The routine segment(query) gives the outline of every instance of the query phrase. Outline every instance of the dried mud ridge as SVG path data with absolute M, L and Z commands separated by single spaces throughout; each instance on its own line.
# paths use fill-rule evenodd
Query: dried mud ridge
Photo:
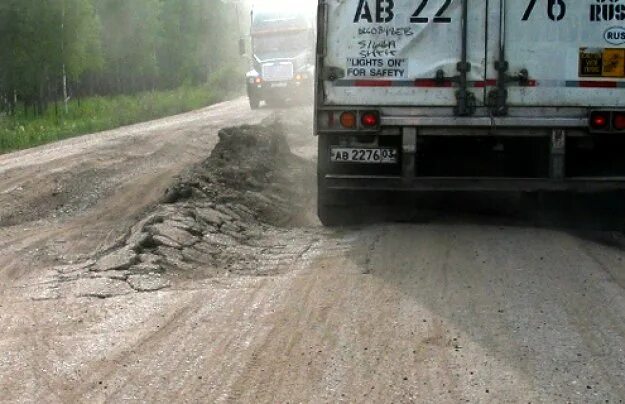
M 307 254 L 317 239 L 313 227 L 297 227 L 307 222 L 315 189 L 312 163 L 290 153 L 283 127 L 277 121 L 268 124 L 222 129 L 219 134 L 219 142 L 208 159 L 183 174 L 177 183 L 168 190 L 161 203 L 132 228 L 125 241 L 111 250 L 89 262 L 56 268 L 62 280 L 82 282 L 86 286 L 79 295 L 104 298 L 136 291 L 143 292 L 160 290 L 170 286 L 172 277 L 204 278 L 234 274 L 253 275 L 270 275 L 286 270 Z

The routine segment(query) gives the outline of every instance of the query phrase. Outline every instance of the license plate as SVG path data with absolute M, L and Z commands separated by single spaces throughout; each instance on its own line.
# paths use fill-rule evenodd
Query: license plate
M 336 163 L 353 163 L 376 164 L 396 164 L 398 161 L 398 155 L 397 150 L 389 148 L 347 148 L 331 147 L 331 162 Z
M 274 63 L 269 63 L 263 64 L 262 69 L 262 75 L 264 80 L 268 82 L 277 82 L 281 81 L 290 80 L 294 77 L 294 68 L 293 63 L 287 62 L 278 62 Z
M 283 82 L 281 83 L 273 83 L 271 84 L 271 88 L 283 88 L 287 87 L 287 83 Z

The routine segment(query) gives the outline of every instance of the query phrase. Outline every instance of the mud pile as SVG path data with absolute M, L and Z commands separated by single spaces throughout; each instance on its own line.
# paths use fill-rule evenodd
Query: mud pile
M 123 243 L 90 263 L 86 268 L 91 279 L 98 278 L 125 282 L 135 291 L 151 291 L 169 286 L 169 275 L 207 277 L 230 273 L 265 275 L 285 270 L 281 266 L 295 261 L 308 251 L 314 241 L 314 229 L 299 229 L 293 228 L 310 221 L 315 190 L 313 163 L 291 154 L 283 126 L 276 121 L 254 126 L 245 126 L 223 129 L 219 134 L 219 142 L 208 159 L 188 171 L 168 190 L 161 203 L 133 228 Z
M 278 121 L 274 121 L 269 124 L 228 128 L 219 132 L 219 142 L 208 159 L 183 176 L 179 183 L 168 191 L 163 203 L 175 203 L 187 200 L 209 201 L 226 209 L 228 213 L 235 213 L 234 219 L 256 220 L 279 226 L 287 226 L 294 223 L 298 224 L 303 219 L 301 215 L 312 199 L 315 191 L 313 164 L 291 153 L 283 125 Z

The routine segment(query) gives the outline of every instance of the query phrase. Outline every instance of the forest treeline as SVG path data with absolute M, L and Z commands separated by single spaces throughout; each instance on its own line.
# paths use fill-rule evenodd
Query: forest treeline
M 194 86 L 203 84 L 212 77 L 220 76 L 219 85 L 236 87 L 241 81 L 242 60 L 238 55 L 237 41 L 240 34 L 241 15 L 234 3 L 220 0 L 0 0 L 0 111 L 11 114 L 19 107 L 33 114 L 42 114 L 53 102 L 56 106 L 64 100 L 96 95 L 110 95 L 131 94 L 152 90 L 166 90 L 186 85 Z

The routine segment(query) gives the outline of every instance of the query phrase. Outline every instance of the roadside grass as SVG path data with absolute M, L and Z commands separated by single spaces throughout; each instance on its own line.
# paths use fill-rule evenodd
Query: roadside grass
M 69 114 L 63 114 L 61 105 L 57 114 L 53 105 L 44 115 L 37 117 L 25 117 L 22 111 L 14 116 L 0 116 L 0 153 L 4 153 L 32 147 L 80 135 L 116 128 L 122 126 L 186 112 L 216 103 L 237 92 L 220 86 L 219 80 L 212 80 L 208 85 L 200 87 L 185 86 L 169 91 L 146 92 L 129 96 L 95 97 L 69 102 Z

